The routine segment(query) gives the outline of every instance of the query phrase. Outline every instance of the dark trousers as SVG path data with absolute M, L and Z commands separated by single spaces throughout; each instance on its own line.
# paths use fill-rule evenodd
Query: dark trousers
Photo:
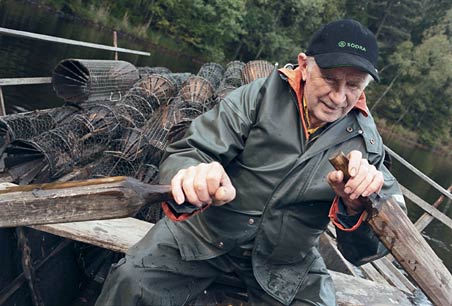
M 251 256 L 243 255 L 242 249 L 238 248 L 227 254 L 213 259 L 196 261 L 185 261 L 181 258 L 176 242 L 165 223 L 160 221 L 153 228 L 138 244 L 131 248 L 124 258 L 112 266 L 110 273 L 106 280 L 95 306 L 147 306 L 170 305 L 186 305 L 200 294 L 222 274 L 235 272 L 247 287 L 249 302 L 253 305 L 282 305 L 262 290 L 253 276 L 251 261 Z M 331 304 L 331 293 L 334 298 L 334 290 L 330 276 L 325 272 L 313 274 L 309 277 L 307 286 L 297 296 L 291 305 L 303 305 L 334 306 L 335 302 Z M 332 289 L 325 291 L 325 284 Z

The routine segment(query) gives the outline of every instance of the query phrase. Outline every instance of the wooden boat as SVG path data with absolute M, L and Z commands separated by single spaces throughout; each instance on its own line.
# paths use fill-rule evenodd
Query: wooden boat
M 415 306 L 410 300 L 414 296 L 407 289 L 403 290 L 384 282 L 373 281 L 359 277 L 349 263 L 342 259 L 338 259 L 340 253 L 335 252 L 334 243 L 328 236 L 323 236 L 321 249 L 324 257 L 329 264 L 329 267 L 340 271 L 330 270 L 337 290 L 338 305 L 343 306 L 359 305 L 372 306 L 382 305 L 389 306 L 395 305 L 402 306 Z M 30 226 L 29 228 L 95 246 L 116 252 L 124 253 L 137 242 L 152 228 L 153 224 L 136 218 L 129 217 L 125 218 L 78 222 L 51 224 Z M 239 303 L 246 306 L 246 296 L 241 295 L 240 280 L 229 277 L 218 281 L 214 290 L 231 288 L 225 291 L 237 292 L 233 294 L 224 294 L 224 302 L 228 301 L 228 305 Z M 212 299 L 209 290 L 199 299 Z M 0 189 L 14 185 L 10 183 L 0 183 Z
M 22 304 L 18 296 L 29 295 L 27 302 L 31 301 L 32 305 L 50 305 L 54 302 L 67 304 L 75 298 L 74 292 L 67 294 L 68 288 L 78 288 L 84 281 L 84 276 L 78 275 L 77 265 L 89 263 L 105 269 L 130 247 L 143 237 L 152 226 L 151 222 L 129 217 L 122 219 L 87 221 L 82 222 L 36 225 L 25 228 L 20 227 L 13 229 L 6 235 L 0 229 L 0 239 L 10 239 L 6 249 L 11 249 L 17 240 L 21 251 L 11 255 L 9 259 L 13 266 L 17 266 L 16 272 L 10 270 L 7 277 L 0 280 L 0 305 L 9 305 Z M 154 145 L 152 150 L 147 152 L 141 140 L 146 139 L 145 143 L 167 143 L 170 135 L 181 135 L 191 120 L 216 102 L 212 98 L 216 86 L 210 86 L 207 79 L 198 76 L 187 79 L 181 86 L 184 90 L 180 92 L 175 109 L 170 102 L 171 98 L 166 96 L 162 112 L 155 112 L 152 106 L 159 107 L 163 102 L 155 103 L 157 98 L 150 86 L 144 86 L 142 91 L 135 91 L 134 95 L 145 93 L 138 103 L 121 108 L 121 112 L 112 117 L 105 116 L 111 123 L 118 119 L 119 125 L 133 123 L 133 126 L 125 126 L 117 133 L 125 136 L 117 143 L 117 147 L 126 148 L 121 151 L 117 149 L 108 152 L 111 156 L 120 157 L 121 163 L 116 158 L 114 164 L 128 165 L 133 171 L 133 176 L 139 176 L 144 181 L 151 182 L 155 177 L 155 167 L 141 168 L 134 162 L 154 156 L 158 165 L 158 155 L 165 145 Z M 386 257 L 365 265 L 358 269 L 347 262 L 337 250 L 334 240 L 334 229 L 330 228 L 329 232 L 321 237 L 321 252 L 333 277 L 337 290 L 337 298 L 339 305 L 376 305 L 416 305 L 421 306 L 432 305 L 427 301 L 417 304 L 413 302 L 419 291 L 401 271 L 395 267 L 391 257 Z M 61 255 L 62 251 L 74 246 L 72 241 L 82 242 L 86 248 L 97 248 L 93 253 L 103 253 L 99 256 L 93 255 L 82 264 L 77 260 L 70 260 L 70 264 L 60 265 L 61 269 L 41 274 L 41 270 L 48 270 L 49 262 L 56 259 L 64 261 L 68 254 Z M 228 293 L 224 300 L 234 305 L 240 303 L 245 305 L 246 297 L 239 281 L 229 276 L 217 281 L 216 288 Z M 149 127 L 150 131 L 144 135 L 132 129 L 142 126 L 148 117 L 143 115 L 143 104 L 150 110 L 148 116 L 159 117 L 159 127 Z M 99 112 L 92 112 L 86 119 L 87 125 L 105 134 L 107 126 L 118 126 L 118 124 L 106 124 L 99 119 Z M 66 181 L 76 178 L 88 178 L 91 171 L 99 168 L 98 164 L 90 164 L 87 168 L 77 169 L 59 179 Z M 432 215 L 451 227 L 452 221 L 439 212 L 436 208 L 424 203 L 423 207 Z M 20 166 L 15 173 L 19 176 L 26 167 L 22 167 L 23 156 L 17 155 L 16 164 Z M 89 134 L 78 137 L 85 142 L 90 138 L 97 140 L 98 134 L 90 130 Z M 225 89 L 229 89 L 228 82 L 217 80 L 218 89 L 217 94 Z M 48 248 L 37 245 L 36 236 L 41 244 L 46 240 L 56 240 L 54 244 Z M 68 273 L 73 275 L 72 284 L 67 286 L 68 281 L 58 277 Z M 15 146 L 13 152 L 31 152 L 29 147 Z M 206 293 L 198 303 L 205 304 L 214 297 Z M 44 290 L 53 284 L 59 284 L 66 289 L 56 288 L 52 291 Z M 35 178 L 35 174 L 27 170 L 27 183 Z M 43 255 L 40 260 L 36 260 L 36 255 L 40 250 Z M 405 195 L 414 198 L 408 190 L 404 190 Z M 231 74 L 229 77 L 234 80 L 239 79 Z M 91 280 L 98 276 L 88 275 Z M 71 158 L 71 166 L 76 160 Z M 172 130 L 172 125 L 178 129 Z

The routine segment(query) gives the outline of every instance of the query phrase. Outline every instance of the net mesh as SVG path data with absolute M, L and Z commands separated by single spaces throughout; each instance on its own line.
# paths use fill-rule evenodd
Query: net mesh
M 274 66 L 264 61 L 254 61 L 246 64 L 239 61 L 233 61 L 227 64 L 226 69 L 215 63 L 204 64 L 196 75 L 188 73 L 173 73 L 163 67 L 144 67 L 140 69 L 140 80 L 136 76 L 136 69 L 132 66 L 135 73 L 126 90 L 122 90 L 118 100 L 112 98 L 110 85 L 92 79 L 97 75 L 102 79 L 102 73 L 107 74 L 106 80 L 112 77 L 111 67 L 99 69 L 98 63 L 82 60 L 69 60 L 61 62 L 55 71 L 54 80 L 62 75 L 67 76 L 71 73 L 72 83 L 65 84 L 84 88 L 81 95 L 86 103 L 79 103 L 64 107 L 0 118 L 0 135 L 3 142 L 9 141 L 2 156 L 6 169 L 15 182 L 21 184 L 48 182 L 58 179 L 69 180 L 118 175 L 135 177 L 145 182 L 158 183 L 158 167 L 163 153 L 168 144 L 183 137 L 192 120 L 211 108 L 232 90 L 253 79 L 268 75 Z M 140 212 L 141 217 L 149 221 L 156 221 L 161 214 L 160 207 L 151 205 Z M 72 88 L 71 94 L 81 90 Z
M 170 69 L 166 67 L 149 67 L 145 66 L 145 67 L 137 67 L 139 75 L 140 78 L 144 78 L 150 75 L 155 74 L 167 74 L 172 73 Z
M 211 63 L 206 63 L 202 65 L 197 75 L 202 78 L 203 78 L 209 82 L 214 90 L 218 88 L 222 79 L 224 71 L 224 69 L 222 65 L 216 63 L 210 62 Z
M 247 84 L 259 78 L 268 77 L 274 68 L 274 64 L 273 66 L 270 62 L 263 60 L 254 60 L 256 61 L 251 61 L 245 64 L 242 71 L 242 80 L 243 84 Z
M 87 102 L 104 100 L 115 101 L 119 101 L 124 94 L 139 78 L 138 70 L 132 64 L 123 61 L 68 59 L 59 63 L 53 72 L 52 79 L 53 87 L 57 95 L 67 101 L 75 103 Z

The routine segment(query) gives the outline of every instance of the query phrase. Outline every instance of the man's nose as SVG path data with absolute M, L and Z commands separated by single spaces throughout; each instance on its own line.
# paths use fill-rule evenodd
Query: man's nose
M 346 88 L 345 84 L 335 84 L 337 85 L 333 87 L 330 92 L 330 98 L 333 103 L 339 106 L 342 106 L 346 101 Z

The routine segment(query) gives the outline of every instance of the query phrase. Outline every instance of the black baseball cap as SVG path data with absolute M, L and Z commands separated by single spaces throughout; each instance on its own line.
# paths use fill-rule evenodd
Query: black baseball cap
M 319 67 L 324 69 L 340 67 L 354 67 L 368 73 L 377 81 L 380 81 L 378 71 L 375 67 L 378 55 L 378 48 L 375 36 L 370 30 L 357 21 L 349 19 L 345 19 L 332 22 L 323 26 L 312 36 L 307 50 L 306 55 L 314 57 L 316 62 Z

